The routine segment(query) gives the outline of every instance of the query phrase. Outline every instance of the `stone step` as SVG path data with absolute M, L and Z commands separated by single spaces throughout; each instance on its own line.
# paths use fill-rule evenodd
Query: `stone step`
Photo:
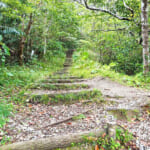
M 66 60 L 71 61 L 72 59 L 72 57 L 66 57 Z
M 65 62 L 72 62 L 72 58 L 66 58 Z
M 65 72 L 58 72 L 53 75 L 63 75 L 67 73 Z
M 67 75 L 63 75 L 61 76 L 50 76 L 50 79 L 82 79 L 82 77 L 72 76 Z
M 66 63 L 68 64 L 64 64 L 64 67 L 70 67 L 72 65 L 70 64 Z
M 84 84 L 80 84 L 74 83 L 76 84 L 72 83 L 74 84 L 70 83 L 66 84 L 59 83 L 61 84 L 55 83 L 57 84 L 44 83 L 46 84 L 36 84 L 31 86 L 30 89 L 38 89 L 53 90 L 68 90 L 83 89 L 87 89 L 90 87 L 88 85 Z
M 46 83 L 44 82 L 49 83 L 68 83 L 81 82 L 88 81 L 85 79 L 47 79 L 40 82 Z
M 85 90 L 77 90 L 61 91 L 57 91 L 35 90 L 30 93 L 26 94 L 28 93 L 24 94 L 28 97 L 29 97 L 27 102 L 33 103 L 38 104 L 36 103 L 53 104 L 67 104 L 82 100 L 93 99 L 93 98 L 98 100 L 99 101 L 103 101 L 102 95 L 100 91 L 96 90 L 89 89 Z
M 69 71 L 67 70 L 61 70 L 63 71 L 59 71 L 53 74 L 54 75 L 63 75 L 64 73 L 64 75 L 69 73 Z

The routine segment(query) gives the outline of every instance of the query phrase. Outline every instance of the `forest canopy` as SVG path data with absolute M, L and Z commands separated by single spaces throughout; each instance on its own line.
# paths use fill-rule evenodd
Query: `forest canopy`
M 63 55 L 67 49 L 84 48 L 84 44 L 80 44 L 83 42 L 89 43 L 88 49 L 99 55 L 98 61 L 102 64 L 106 64 L 115 63 L 113 68 L 117 71 L 130 75 L 132 75 L 142 71 L 142 65 L 144 61 L 144 73 L 149 72 L 149 62 L 148 43 L 148 38 L 146 32 L 148 33 L 148 29 L 141 21 L 141 12 L 145 13 L 147 11 L 141 11 L 141 2 L 142 2 L 148 5 L 148 1 L 132 0 L 111 0 L 107 1 L 91 0 L 77 0 L 71 1 L 68 0 L 64 1 L 54 0 L 50 1 L 46 0 L 39 1 L 31 0 L 2 0 L 0 3 L 0 37 L 1 45 L 0 58 L 1 64 L 18 64 L 23 65 L 23 63 L 31 62 L 34 59 L 46 59 L 47 56 L 56 55 L 56 54 Z M 143 57 L 142 54 L 142 43 L 144 43 L 143 50 Z M 148 16 L 143 22 L 148 19 Z

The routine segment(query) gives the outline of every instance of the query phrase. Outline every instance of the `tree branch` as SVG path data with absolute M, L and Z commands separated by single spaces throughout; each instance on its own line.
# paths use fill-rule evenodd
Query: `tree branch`
M 124 30 L 127 28 L 120 28 L 116 29 L 104 30 L 99 29 L 97 30 L 90 30 L 93 31 L 98 31 L 107 32 L 112 31 L 116 31 L 121 30 L 119 31 Z
M 129 10 L 130 12 L 131 10 L 132 17 L 134 17 L 134 13 L 133 9 L 132 9 L 126 4 L 124 0 L 123 1 L 125 8 Z
M 82 5 L 84 5 L 87 9 L 95 11 L 99 11 L 109 14 L 114 17 L 120 20 L 123 20 L 132 21 L 132 19 L 125 17 L 119 16 L 118 15 L 114 13 L 109 10 L 106 9 L 93 7 L 89 6 L 87 0 L 82 0 L 84 1 L 80 0 L 73 0 L 81 4 Z M 126 5 L 126 2 L 125 5 L 125 6 L 128 10 L 133 11 L 129 6 Z M 133 12 L 132 13 L 132 17 L 133 19 Z
M 29 34 L 31 27 L 31 26 L 33 22 L 32 17 L 33 17 L 32 14 L 31 12 L 30 17 L 30 19 L 27 27 L 25 32 L 27 36 Z

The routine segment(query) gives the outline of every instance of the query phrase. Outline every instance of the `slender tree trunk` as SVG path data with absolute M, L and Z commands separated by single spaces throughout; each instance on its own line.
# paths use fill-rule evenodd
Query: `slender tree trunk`
M 25 40 L 24 34 L 21 38 L 19 48 L 20 48 L 19 51 L 19 64 L 22 65 L 23 63 L 23 52 Z M 24 31 L 24 21 L 23 19 L 22 26 L 22 31 Z
M 25 35 L 22 36 L 20 41 L 20 45 L 19 48 L 20 46 L 19 53 L 19 64 L 22 65 L 23 65 L 23 59 L 24 49 L 26 38 L 30 31 L 32 23 L 32 14 L 30 14 L 30 18 L 26 31 L 24 31 L 24 20 L 22 26 L 22 31 L 25 32 Z
M 44 40 L 44 56 L 46 54 L 47 48 L 46 49 L 47 45 L 47 39 L 45 35 Z
M 141 19 L 142 31 L 143 47 L 143 73 L 146 75 L 149 71 L 149 51 L 148 36 L 148 0 L 141 0 Z
M 45 26 L 44 33 L 44 56 L 46 54 L 47 48 L 47 35 L 46 37 L 47 33 L 47 29 L 48 31 L 47 26 L 47 16 L 45 16 L 44 22 Z

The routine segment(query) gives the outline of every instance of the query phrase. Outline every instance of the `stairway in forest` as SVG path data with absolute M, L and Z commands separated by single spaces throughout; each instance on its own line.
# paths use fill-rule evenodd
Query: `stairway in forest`
M 86 100 L 90 98 L 95 98 L 99 96 L 101 96 L 101 92 L 92 88 L 90 88 L 90 86 L 86 84 L 86 79 L 83 79 L 75 76 L 71 76 L 68 71 L 72 63 L 72 58 L 73 50 L 68 50 L 66 55 L 66 59 L 64 64 L 64 68 L 61 70 L 55 73 L 47 79 L 40 81 L 40 83 L 34 84 L 31 88 L 30 95 L 30 103 L 39 104 L 37 103 L 52 104 L 57 104 L 74 103 L 81 100 L 85 99 Z
M 63 69 L 55 73 L 48 78 L 32 85 L 30 89 L 25 93 L 27 107 L 22 110 L 17 114 L 15 118 L 12 118 L 10 124 L 8 124 L 6 129 L 12 138 L 12 142 L 14 142 L 44 138 L 55 136 L 60 136 L 66 135 L 72 133 L 78 133 L 86 131 L 90 131 L 94 129 L 108 129 L 108 125 L 112 124 L 116 121 L 114 116 L 119 119 L 129 119 L 138 114 L 139 113 L 129 108 L 121 109 L 117 107 L 121 101 L 121 97 L 110 97 L 106 95 L 102 95 L 101 91 L 95 88 L 96 83 L 89 79 L 85 79 L 75 76 L 69 75 L 69 68 L 71 67 L 73 50 L 68 50 L 65 61 Z M 86 149 L 92 150 L 92 147 L 90 145 L 86 145 Z M 85 145 L 82 146 L 76 149 L 85 149 Z M 19 117 L 19 120 L 15 119 Z M 72 150 L 77 148 L 71 148 Z

